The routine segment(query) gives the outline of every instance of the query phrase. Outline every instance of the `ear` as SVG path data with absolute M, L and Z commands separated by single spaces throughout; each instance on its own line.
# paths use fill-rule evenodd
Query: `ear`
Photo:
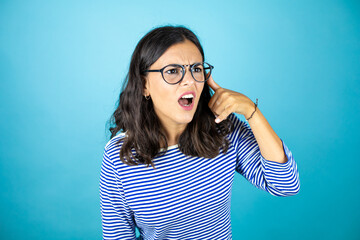
M 143 92 L 143 96 L 145 97 L 149 95 L 149 93 L 147 89 L 144 89 Z
M 144 76 L 143 78 L 144 83 L 143 92 L 143 96 L 148 96 L 149 94 L 148 86 L 148 82 L 146 78 Z

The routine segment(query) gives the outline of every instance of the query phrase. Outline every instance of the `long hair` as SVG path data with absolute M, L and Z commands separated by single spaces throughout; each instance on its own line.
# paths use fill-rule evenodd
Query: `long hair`
M 183 42 L 187 39 L 194 43 L 199 50 L 205 62 L 204 51 L 196 35 L 190 30 L 182 26 L 169 26 L 171 25 L 156 28 L 147 33 L 138 43 L 132 55 L 129 70 L 124 81 L 115 112 L 114 112 L 109 121 L 113 126 L 109 128 L 111 134 L 110 139 L 116 135 L 118 131 L 126 132 L 125 137 L 119 139 L 118 143 L 123 142 L 120 151 L 120 158 L 122 162 L 128 165 L 133 165 L 144 164 L 151 165 L 155 170 L 155 166 L 152 160 L 155 156 L 160 156 L 166 154 L 161 149 L 160 143 L 164 143 L 166 150 L 168 147 L 167 140 L 159 119 L 156 114 L 151 100 L 146 100 L 143 95 L 143 91 L 145 87 L 145 78 L 148 73 L 143 71 L 150 67 L 172 45 Z M 221 147 L 226 154 L 229 146 L 229 142 L 225 135 L 233 131 L 233 124 L 227 119 L 216 125 L 214 115 L 208 106 L 212 93 L 207 83 L 205 81 L 203 90 L 196 111 L 192 120 L 187 126 L 179 138 L 178 146 L 180 150 L 184 155 L 211 158 L 218 156 Z

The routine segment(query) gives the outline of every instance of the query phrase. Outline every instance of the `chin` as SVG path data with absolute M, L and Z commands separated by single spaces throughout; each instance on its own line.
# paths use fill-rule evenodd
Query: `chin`
M 183 119 L 183 123 L 187 123 L 187 124 L 191 122 L 193 120 L 193 116 L 188 118 Z
M 196 112 L 194 112 L 190 111 L 192 112 L 188 112 L 184 113 L 184 112 L 179 113 L 177 120 L 178 120 L 177 122 L 186 124 L 191 122 L 193 120 L 195 113 Z

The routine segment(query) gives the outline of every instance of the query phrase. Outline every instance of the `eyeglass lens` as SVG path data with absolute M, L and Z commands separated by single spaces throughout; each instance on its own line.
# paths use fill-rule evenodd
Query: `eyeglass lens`
M 163 76 L 165 80 L 169 83 L 177 83 L 182 78 L 183 74 L 183 70 L 181 66 L 179 65 L 174 64 L 166 67 L 163 71 Z M 211 70 L 210 66 L 206 63 L 198 63 L 193 66 L 192 70 L 192 74 L 195 80 L 200 82 L 204 82 L 206 80 L 205 76 L 208 76 Z

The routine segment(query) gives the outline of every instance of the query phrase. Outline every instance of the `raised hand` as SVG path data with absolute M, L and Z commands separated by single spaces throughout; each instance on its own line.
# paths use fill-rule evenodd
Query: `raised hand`
M 210 108 L 217 118 L 215 120 L 216 123 L 220 123 L 221 121 L 225 119 L 233 112 L 244 115 L 247 119 L 254 110 L 254 103 L 245 95 L 228 89 L 222 88 L 213 80 L 212 76 L 210 76 L 207 83 L 215 92 L 208 104 L 209 108 Z

